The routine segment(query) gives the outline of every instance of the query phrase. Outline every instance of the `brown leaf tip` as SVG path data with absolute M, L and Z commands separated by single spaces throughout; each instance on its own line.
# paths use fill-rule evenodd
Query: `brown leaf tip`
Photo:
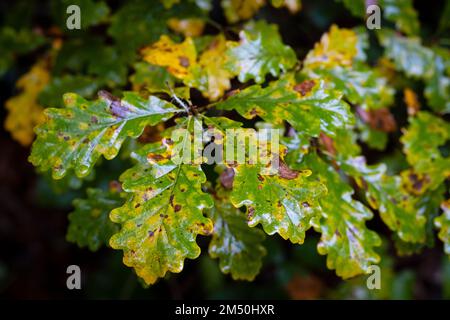
M 297 178 L 299 173 L 298 172 L 291 169 L 282 161 L 280 161 L 279 166 L 279 176 L 282 178 L 290 180 Z
M 301 83 L 294 86 L 294 90 L 298 92 L 303 96 L 304 96 L 310 92 L 315 85 L 315 81 L 313 80 L 306 80 Z

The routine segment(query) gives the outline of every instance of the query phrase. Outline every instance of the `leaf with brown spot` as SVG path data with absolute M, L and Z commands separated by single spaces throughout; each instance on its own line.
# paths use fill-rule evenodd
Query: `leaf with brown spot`
M 165 155 L 170 153 L 171 146 L 157 143 L 147 145 L 132 155 L 138 160 L 138 164 L 121 175 L 124 190 L 129 194 L 128 200 L 123 206 L 112 211 L 110 217 L 112 221 L 121 225 L 121 230 L 112 237 L 110 241 L 111 248 L 124 250 L 124 263 L 128 266 L 133 267 L 138 275 L 148 284 L 153 284 L 159 277 L 164 277 L 167 271 L 177 273 L 182 271 L 185 258 L 196 259 L 201 252 L 196 242 L 197 234 L 208 235 L 213 231 L 212 221 L 203 215 L 203 210 L 213 207 L 213 201 L 210 195 L 202 191 L 201 186 L 207 180 L 199 165 L 177 164 L 167 159 Z M 152 164 L 147 161 L 147 154 L 160 154 L 164 160 L 160 164 L 156 159 Z M 189 128 L 189 119 L 186 124 Z M 151 231 L 151 237 L 148 236 Z
M 234 168 L 235 174 L 231 196 L 231 201 L 235 207 L 247 206 L 248 218 L 248 224 L 253 227 L 261 223 L 265 232 L 271 235 L 277 232 L 282 237 L 294 243 L 303 243 L 306 231 L 319 220 L 321 210 L 317 200 L 326 194 L 326 188 L 320 183 L 308 179 L 310 172 L 306 170 L 301 172 L 292 171 L 284 162 L 280 161 L 279 174 L 267 175 L 262 174 L 263 165 L 242 164 Z M 300 205 L 305 201 L 311 205 L 307 207 Z M 281 200 L 281 206 L 278 205 Z
M 343 171 L 353 177 L 360 187 L 365 187 L 365 191 L 368 202 L 372 208 L 380 211 L 380 215 L 384 223 L 404 241 L 414 243 L 421 243 L 425 241 L 425 227 L 426 219 L 417 208 L 417 199 L 410 196 L 403 187 L 401 177 L 397 176 L 390 176 L 386 174 L 387 169 L 384 164 L 370 166 L 366 165 L 365 157 L 350 158 L 341 163 Z
M 450 199 L 448 199 L 441 204 L 441 207 L 443 211 L 443 213 L 438 217 L 434 220 L 435 225 L 439 230 L 438 236 L 441 241 L 444 242 L 444 250 L 447 255 L 450 255 Z
M 188 69 L 196 63 L 197 55 L 194 43 L 190 37 L 186 38 L 184 42 L 179 44 L 175 43 L 167 36 L 163 35 L 160 40 L 148 47 L 144 48 L 141 50 L 144 60 L 154 65 L 166 67 L 169 72 L 177 78 L 184 79 L 189 73 Z
M 364 51 L 368 46 L 367 34 L 359 29 L 349 29 L 339 28 L 333 25 L 328 33 L 323 35 L 320 42 L 315 45 L 314 49 L 310 51 L 304 61 L 304 66 L 301 71 L 301 75 L 306 77 L 325 81 L 329 87 L 341 91 L 350 103 L 361 106 L 365 110 L 372 110 L 389 107 L 394 101 L 394 89 L 389 85 L 387 80 L 383 75 L 381 71 L 368 65 L 365 61 L 365 56 Z
M 342 100 L 342 96 L 340 92 L 328 89 L 326 83 L 322 81 L 314 81 L 315 85 L 307 95 L 303 96 L 294 89 L 295 84 L 290 78 L 276 81 L 263 88 L 259 85 L 250 86 L 216 105 L 218 109 L 226 110 L 230 110 L 234 109 L 246 118 L 250 119 L 258 115 L 265 121 L 277 125 L 281 125 L 286 120 L 292 127 L 306 136 L 318 137 L 321 132 L 333 137 L 337 131 L 353 124 L 354 118 L 349 106 L 346 102 Z
M 224 92 L 231 87 L 230 79 L 235 76 L 225 68 L 227 57 L 225 54 L 226 48 L 226 41 L 224 36 L 220 34 L 214 38 L 206 50 L 202 52 L 196 64 L 189 68 L 189 73 L 184 80 L 184 83 L 189 86 L 196 88 L 201 91 L 203 95 L 213 101 L 223 96 Z
M 87 101 L 78 95 L 70 93 L 64 95 L 65 108 L 50 108 L 45 110 L 46 121 L 36 129 L 38 137 L 34 143 L 29 160 L 37 167 L 43 170 L 52 169 L 54 179 L 61 179 L 69 169 L 73 168 L 78 177 L 82 177 L 88 175 L 94 165 L 101 155 L 108 159 L 112 159 L 117 155 L 122 144 L 127 137 L 138 138 L 147 125 L 154 125 L 170 118 L 176 113 L 182 111 L 170 103 L 153 96 L 144 99 L 134 92 L 125 92 L 121 100 L 102 90 L 99 100 Z M 92 117 L 96 118 L 97 122 L 92 122 Z
M 428 188 L 434 190 L 446 179 L 450 177 L 450 157 L 443 155 L 439 148 L 447 143 L 450 138 L 450 124 L 444 120 L 426 111 L 419 111 L 415 117 L 409 117 L 409 125 L 400 140 L 403 144 L 403 150 L 406 155 L 407 162 L 413 167 L 415 173 L 422 175 L 426 175 L 429 179 Z
M 295 85 L 293 89 L 298 92 L 303 96 L 304 96 L 310 92 L 315 85 L 316 84 L 314 80 L 306 80 L 301 83 L 296 85 Z
M 380 258 L 374 248 L 382 244 L 379 235 L 366 227 L 365 222 L 373 217 L 372 212 L 360 202 L 352 198 L 353 190 L 341 177 L 332 166 L 325 162 L 315 153 L 311 152 L 304 156 L 301 163 L 295 164 L 296 169 L 310 168 L 312 172 L 311 178 L 327 187 L 328 192 L 317 200 L 320 207 L 319 219 L 315 220 L 314 229 L 322 234 L 317 248 L 319 253 L 327 255 L 327 268 L 336 270 L 337 275 L 345 279 L 368 272 L 370 266 L 379 262 Z

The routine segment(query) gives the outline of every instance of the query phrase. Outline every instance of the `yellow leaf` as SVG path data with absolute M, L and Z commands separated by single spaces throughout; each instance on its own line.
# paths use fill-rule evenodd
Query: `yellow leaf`
M 332 25 L 329 32 L 323 35 L 319 43 L 316 43 L 314 49 L 309 52 L 303 64 L 311 68 L 318 66 L 334 66 L 338 65 L 343 66 L 350 66 L 354 57 L 357 55 L 358 47 L 357 49 L 358 39 L 357 35 L 352 29 L 341 29 L 335 25 Z
M 17 88 L 22 90 L 22 92 L 6 101 L 5 106 L 9 112 L 5 122 L 5 129 L 9 131 L 14 139 L 24 146 L 27 146 L 31 144 L 34 138 L 33 128 L 44 121 L 43 107 L 38 104 L 37 100 L 39 94 L 48 83 L 50 79 L 49 73 L 43 61 L 40 61 L 34 65 L 29 72 L 24 75 L 17 81 L 16 86 Z
M 231 86 L 230 80 L 233 76 L 233 74 L 224 68 L 226 57 L 225 52 L 227 48 L 225 38 L 223 35 L 219 35 L 213 40 L 209 46 L 201 55 L 197 64 L 190 69 L 190 74 L 186 77 L 185 82 L 188 85 L 199 89 L 203 94 L 203 95 L 211 100 L 216 100 L 222 96 L 226 90 L 228 90 Z
M 413 90 L 409 88 L 405 88 L 404 91 L 404 101 L 407 106 L 407 110 L 409 115 L 413 116 L 414 115 L 419 111 L 420 107 L 420 103 L 416 94 Z
M 174 31 L 182 34 L 186 37 L 191 37 L 200 36 L 203 32 L 205 26 L 205 22 L 203 20 L 194 18 L 190 19 L 182 19 L 172 18 L 167 21 L 168 26 Z
M 186 38 L 184 42 L 179 44 L 175 43 L 167 36 L 163 34 L 159 41 L 150 46 L 143 49 L 141 54 L 144 56 L 144 60 L 152 64 L 160 66 L 167 67 L 167 70 L 173 75 L 178 78 L 183 79 L 188 75 L 188 69 L 196 63 L 196 51 L 194 43 L 190 37 Z
M 302 7 L 302 5 L 301 0 L 271 0 L 271 4 L 276 8 L 279 8 L 286 7 L 292 15 L 300 11 Z
M 227 19 L 230 23 L 234 23 L 243 20 L 249 19 L 254 16 L 255 13 L 265 4 L 265 0 L 222 0 L 222 6 L 224 10 L 225 15 Z

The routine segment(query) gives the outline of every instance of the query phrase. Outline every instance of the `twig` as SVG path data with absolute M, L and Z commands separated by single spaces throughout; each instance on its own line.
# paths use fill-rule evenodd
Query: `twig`
M 171 93 L 172 96 L 177 103 L 184 108 L 187 113 L 191 113 L 188 106 L 176 95 L 174 91 L 171 87 L 167 81 L 166 80 L 166 85 Z

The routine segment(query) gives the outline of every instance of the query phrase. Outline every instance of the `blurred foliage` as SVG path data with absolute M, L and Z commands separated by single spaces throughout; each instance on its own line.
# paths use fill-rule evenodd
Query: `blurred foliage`
M 449 41 L 450 1 L 442 1 L 431 9 L 410 0 L 378 0 L 382 13 L 380 30 L 365 29 L 366 1 L 252 0 L 134 0 L 130 1 L 50 0 L 38 4 L 20 0 L 0 5 L 0 76 L 3 81 L 15 81 L 15 90 L 6 100 L 5 128 L 22 147 L 32 147 L 30 159 L 40 176 L 36 187 L 40 206 L 66 208 L 74 205 L 69 217 L 67 240 L 97 252 L 103 245 L 124 251 L 123 263 L 133 269 L 140 279 L 123 267 L 118 252 L 110 250 L 99 273 L 89 273 L 87 296 L 101 298 L 159 297 L 162 291 L 176 298 L 197 290 L 197 295 L 210 298 L 377 299 L 409 299 L 421 297 L 420 279 L 424 276 L 418 268 L 404 263 L 405 259 L 428 259 L 430 250 L 438 253 L 439 266 L 427 271 L 430 278 L 437 279 L 440 291 L 432 298 L 450 298 L 450 221 L 449 212 L 450 142 L 450 60 Z M 260 176 L 261 165 L 216 166 L 175 164 L 169 157 L 173 147 L 168 138 L 173 130 L 184 128 L 190 138 L 201 121 L 221 136 L 228 128 L 251 127 L 277 128 L 283 133 L 280 175 Z M 70 30 L 66 27 L 67 5 L 76 4 L 81 8 L 81 30 Z M 381 268 L 381 290 L 368 290 L 366 282 L 374 263 Z M 6 284 L 10 270 L 0 261 L 0 288 Z M 254 282 L 231 282 L 229 278 Z

